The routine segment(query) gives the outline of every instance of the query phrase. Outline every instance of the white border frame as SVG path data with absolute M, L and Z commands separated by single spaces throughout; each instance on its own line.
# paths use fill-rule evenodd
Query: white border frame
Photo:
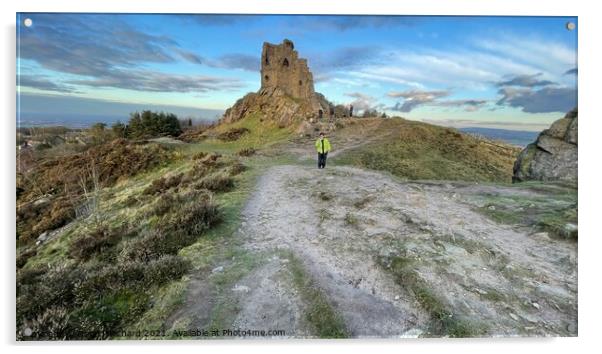
M 602 129 L 602 117 L 601 104 L 597 87 L 600 83 L 600 43 L 601 27 L 600 12 L 593 1 L 575 0 L 522 1 L 518 0 L 415 0 L 411 1 L 373 0 L 351 2 L 342 0 L 321 1 L 313 0 L 297 1 L 257 0 L 253 1 L 233 0 L 210 1 L 196 4 L 189 0 L 164 0 L 126 1 L 122 0 L 86 1 L 64 0 L 23 0 L 18 3 L 11 1 L 2 2 L 3 35 L 2 68 L 4 81 L 1 98 L 5 114 L 2 118 L 3 152 L 1 161 L 7 172 L 2 174 L 3 224 L 5 228 L 3 269 L 5 273 L 5 287 L 1 294 L 4 310 L 0 330 L 3 345 L 11 352 L 27 352 L 44 350 L 49 353 L 78 353 L 84 351 L 103 353 L 109 350 L 133 350 L 132 345 L 144 345 L 143 351 L 150 353 L 164 353 L 169 350 L 198 352 L 208 350 L 212 352 L 237 351 L 268 353 L 279 353 L 284 350 L 291 353 L 319 350 L 329 351 L 364 352 L 375 345 L 379 351 L 390 352 L 432 353 L 439 350 L 448 353 L 505 353 L 544 351 L 548 353 L 566 353 L 575 350 L 593 351 L 596 346 L 600 317 L 600 266 L 601 238 L 596 230 L 602 198 L 599 185 L 600 147 L 596 144 Z M 15 12 L 100 12 L 205 13 L 373 14 L 431 15 L 468 15 L 579 16 L 579 109 L 581 114 L 579 184 L 580 226 L 579 258 L 579 338 L 531 338 L 469 339 L 369 340 L 319 341 L 311 340 L 275 341 L 261 341 L 139 342 L 115 342 L 15 343 L 15 256 L 14 252 L 15 212 L 15 70 Z

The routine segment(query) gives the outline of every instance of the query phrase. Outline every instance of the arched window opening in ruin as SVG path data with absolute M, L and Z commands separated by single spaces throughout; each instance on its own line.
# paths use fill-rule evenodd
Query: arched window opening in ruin
M 269 76 L 267 75 L 264 76 L 265 81 L 269 81 Z
M 287 58 L 286 57 L 283 61 L 283 66 L 287 67 L 289 66 L 289 62 Z
M 298 84 L 299 82 L 299 86 L 302 86 L 302 80 L 299 80 Z
M 318 112 L 318 115 L 320 119 L 323 117 L 323 110 L 320 109 Z
M 265 60 L 265 64 L 268 65 L 269 65 L 269 59 L 267 55 L 266 54 Z

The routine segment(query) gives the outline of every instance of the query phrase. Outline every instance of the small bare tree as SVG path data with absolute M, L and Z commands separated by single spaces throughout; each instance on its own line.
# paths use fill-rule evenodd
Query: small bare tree
M 93 214 L 95 224 L 100 225 L 104 222 L 98 212 L 100 201 L 100 192 L 101 188 L 97 171 L 96 164 L 93 158 L 80 176 L 80 186 L 83 192 L 84 201 L 76 210 L 76 217 L 85 217 Z M 87 186 L 91 182 L 90 188 Z

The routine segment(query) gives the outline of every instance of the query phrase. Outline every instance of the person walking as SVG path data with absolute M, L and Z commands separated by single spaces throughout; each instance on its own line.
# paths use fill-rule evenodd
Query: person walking
M 318 168 L 321 169 L 325 168 L 326 164 L 327 155 L 331 148 L 330 142 L 325 137 L 323 132 L 320 132 L 319 137 L 319 139 L 315 142 L 315 146 L 318 153 Z

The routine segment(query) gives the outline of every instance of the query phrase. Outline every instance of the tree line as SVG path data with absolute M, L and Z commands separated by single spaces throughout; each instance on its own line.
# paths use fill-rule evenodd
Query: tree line
M 93 138 L 100 141 L 105 140 L 109 134 L 119 138 L 125 138 L 142 139 L 165 136 L 179 136 L 182 132 L 181 124 L 177 116 L 172 113 L 146 111 L 131 113 L 127 124 L 118 121 L 111 126 L 109 131 L 106 123 L 96 123 L 90 128 L 90 132 Z M 186 124 L 192 125 L 190 118 Z

